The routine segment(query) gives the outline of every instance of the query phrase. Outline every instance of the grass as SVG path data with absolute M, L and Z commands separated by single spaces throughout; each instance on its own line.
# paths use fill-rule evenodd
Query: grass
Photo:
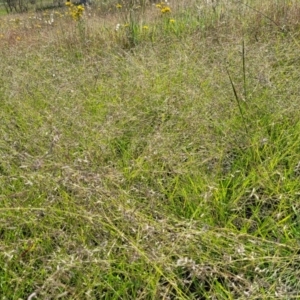
M 77 21 L 65 14 L 69 10 L 2 16 L 0 26 L 0 135 L 0 299 L 287 299 L 298 299 L 300 292 L 299 279 L 300 195 L 299 191 L 300 135 L 298 84 L 299 78 L 299 27 L 300 5 L 295 1 L 246 1 L 220 1 L 213 5 L 194 0 L 186 0 L 176 4 L 170 3 L 171 12 L 162 14 L 159 7 L 151 6 L 136 8 L 113 2 L 88 10 Z

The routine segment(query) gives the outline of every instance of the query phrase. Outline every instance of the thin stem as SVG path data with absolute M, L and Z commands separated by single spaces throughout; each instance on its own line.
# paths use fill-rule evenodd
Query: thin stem
M 243 39 L 242 46 L 242 53 L 243 69 L 243 75 L 244 91 L 244 96 L 246 102 L 247 100 L 247 90 L 246 75 L 246 71 L 245 54 L 245 44 Z
M 231 77 L 228 69 L 227 66 L 225 66 L 231 85 L 235 98 L 235 99 L 237 103 L 240 114 L 242 118 L 243 124 L 244 122 L 245 131 L 247 134 L 247 135 L 249 134 L 246 122 L 243 111 L 241 106 L 241 102 L 237 94 L 236 89 Z

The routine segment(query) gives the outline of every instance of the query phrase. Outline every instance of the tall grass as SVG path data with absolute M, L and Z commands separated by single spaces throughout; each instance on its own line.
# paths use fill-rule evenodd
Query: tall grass
M 55 12 L 4 16 L 0 24 L 0 135 L 0 299 L 297 299 L 299 295 L 299 189 L 300 135 L 298 87 L 299 71 L 299 4 L 295 1 L 246 1 L 229 1 L 208 2 L 188 0 L 169 4 L 171 12 L 163 13 L 156 5 L 128 6 L 116 7 L 116 1 L 85 9 L 83 18 L 75 22 L 64 10 Z M 54 23 L 47 22 L 53 13 Z

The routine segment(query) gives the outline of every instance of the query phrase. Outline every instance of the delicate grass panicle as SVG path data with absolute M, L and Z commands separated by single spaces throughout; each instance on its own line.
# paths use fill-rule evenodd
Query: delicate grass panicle
M 60 9 L 1 16 L 0 26 L 0 219 L 0 299 L 300 299 L 300 276 L 300 202 L 299 41 L 300 4 L 296 1 L 210 1 L 186 0 L 157 3 L 149 1 L 104 1 L 84 6 L 69 3 Z

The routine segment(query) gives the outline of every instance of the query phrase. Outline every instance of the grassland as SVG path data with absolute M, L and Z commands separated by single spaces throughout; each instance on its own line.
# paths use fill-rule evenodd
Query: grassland
M 76 21 L 68 13 L 68 8 L 58 11 L 1 16 L 0 23 L 0 299 L 299 299 L 300 295 L 300 113 L 299 109 L 300 69 L 300 4 L 296 1 L 218 1 L 213 4 L 205 1 L 187 0 L 169 3 L 170 12 L 162 13 L 160 7 L 107 3 L 88 9 Z

